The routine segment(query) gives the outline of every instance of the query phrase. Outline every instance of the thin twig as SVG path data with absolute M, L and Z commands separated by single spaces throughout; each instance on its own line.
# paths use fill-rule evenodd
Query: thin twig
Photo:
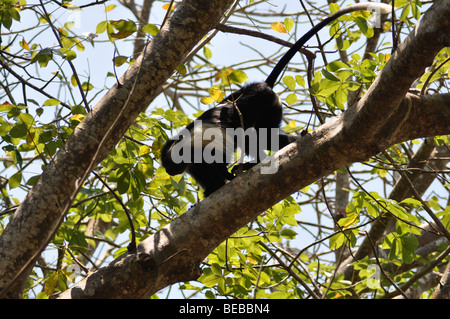
M 367 231 L 366 230 L 366 235 L 372 247 L 373 252 L 378 266 L 382 273 L 389 282 L 394 286 L 397 291 L 403 295 L 405 299 L 408 299 L 407 295 L 404 292 L 401 288 L 397 286 L 397 285 L 385 272 L 378 258 L 377 251 L 376 253 L 376 248 L 372 240 Z
M 116 193 L 97 172 L 93 171 L 92 170 L 93 175 L 104 185 L 115 198 L 119 203 L 122 207 L 127 217 L 130 226 L 131 236 L 132 236 L 131 241 L 128 247 L 130 252 L 134 253 L 135 251 L 136 253 L 136 240 L 135 229 L 132 221 L 131 214 L 130 210 L 128 208 L 123 202 L 122 200 Z
M 261 241 L 259 241 L 259 244 L 264 247 L 271 256 L 276 259 L 285 270 L 288 271 L 291 276 L 304 287 L 311 296 L 315 299 L 321 299 L 308 285 L 304 280 L 287 265 L 264 243 Z
M 439 230 L 443 236 L 445 236 L 450 242 L 450 233 L 447 229 L 443 224 L 441 220 L 436 216 L 427 204 L 421 197 L 414 185 L 407 175 L 404 170 L 398 168 L 393 159 L 387 152 L 384 152 L 384 154 L 391 162 L 393 166 L 399 169 L 399 173 L 405 181 L 409 186 L 415 198 L 421 202 L 422 206 L 424 209 L 433 220 L 436 224 Z

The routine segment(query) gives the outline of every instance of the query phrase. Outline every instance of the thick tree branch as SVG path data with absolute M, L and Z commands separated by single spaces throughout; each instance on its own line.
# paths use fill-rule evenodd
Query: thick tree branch
M 448 263 L 444 273 L 439 283 L 436 290 L 432 296 L 432 299 L 449 299 L 450 297 L 450 263 Z

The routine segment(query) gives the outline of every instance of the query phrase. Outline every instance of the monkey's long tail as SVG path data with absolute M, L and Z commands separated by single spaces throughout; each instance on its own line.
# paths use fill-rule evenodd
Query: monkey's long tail
M 351 12 L 358 11 L 372 11 L 377 13 L 386 14 L 390 13 L 392 8 L 390 5 L 383 3 L 367 2 L 356 4 L 341 9 L 334 13 L 328 16 L 302 36 L 286 53 L 279 61 L 274 68 L 268 77 L 265 82 L 272 88 L 273 88 L 278 78 L 282 71 L 293 57 L 304 45 L 307 41 L 324 27 L 336 19 L 342 16 Z

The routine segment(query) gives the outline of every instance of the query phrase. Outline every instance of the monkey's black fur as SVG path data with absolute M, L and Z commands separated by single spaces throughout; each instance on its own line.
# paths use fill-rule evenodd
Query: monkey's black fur
M 254 127 L 258 133 L 260 128 L 279 128 L 282 115 L 282 110 L 281 103 L 277 94 L 264 82 L 260 82 L 245 86 L 240 90 L 229 95 L 225 100 L 226 102 L 206 111 L 193 122 L 186 126 L 187 131 L 192 132 L 196 121 L 202 121 L 202 123 L 219 127 L 224 129 L 229 128 L 237 129 L 242 127 L 244 130 Z M 192 158 L 190 163 L 182 162 L 177 164 L 172 159 L 171 149 L 178 139 L 171 139 L 163 146 L 161 161 L 168 174 L 173 175 L 179 174 L 185 171 L 191 175 L 204 190 L 205 197 L 209 195 L 224 185 L 227 180 L 231 180 L 234 176 L 228 170 L 229 163 L 226 158 L 220 163 L 195 163 Z M 278 134 L 279 148 L 282 148 L 295 139 L 285 134 Z M 249 168 L 256 163 L 244 164 L 244 170 Z M 251 154 L 259 159 L 264 156 L 261 154 Z M 247 155 L 250 153 L 248 146 L 244 151 Z M 271 149 L 269 142 L 267 149 Z M 270 143 L 270 137 L 267 138 Z
M 279 128 L 282 118 L 282 107 L 279 97 L 272 89 L 281 73 L 292 58 L 310 38 L 328 24 L 341 16 L 350 12 L 365 10 L 372 8 L 390 12 L 390 6 L 377 3 L 360 3 L 342 9 L 332 14 L 323 20 L 301 37 L 287 52 L 280 60 L 265 81 L 248 85 L 226 97 L 223 102 L 216 107 L 206 111 L 198 118 L 185 127 L 189 132 L 196 134 L 194 125 L 200 121 L 207 127 L 215 127 L 224 130 L 228 128 L 241 128 L 245 130 L 252 127 L 256 129 L 258 139 L 261 138 L 259 129 Z M 221 187 L 235 176 L 227 170 L 231 160 L 224 154 L 221 162 L 208 163 L 204 161 L 196 164 L 192 161 L 177 163 L 173 161 L 172 148 L 183 139 L 179 137 L 168 140 L 162 150 L 161 161 L 168 174 L 173 175 L 180 174 L 185 171 L 191 175 L 204 190 L 205 198 Z M 296 139 L 286 134 L 277 133 L 278 145 L 280 149 Z M 263 157 L 263 150 L 258 149 L 256 154 L 250 154 L 248 142 L 243 150 L 245 154 L 253 156 L 258 163 Z M 252 167 L 256 163 L 244 163 L 244 170 Z M 201 146 L 202 150 L 208 144 L 204 140 Z M 265 149 L 272 150 L 270 143 Z M 265 136 L 266 141 L 270 141 L 271 137 Z M 236 140 L 232 148 L 237 149 Z

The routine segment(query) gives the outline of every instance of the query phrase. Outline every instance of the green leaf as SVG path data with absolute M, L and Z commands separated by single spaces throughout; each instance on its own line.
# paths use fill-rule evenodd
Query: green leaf
M 337 249 L 343 245 L 344 244 L 348 246 L 349 247 L 354 247 L 356 243 L 356 235 L 358 234 L 358 230 L 356 229 L 352 229 L 354 230 L 348 230 L 343 232 L 339 232 L 339 233 L 331 237 L 329 241 L 330 243 L 330 249 Z
M 74 27 L 75 25 L 75 21 L 66 21 L 68 22 L 64 23 L 64 27 L 67 29 L 70 29 Z
M 294 20 L 291 18 L 285 18 L 284 23 L 285 26 L 287 31 L 289 32 L 293 27 L 294 25 Z
M 417 237 L 409 234 L 399 234 L 394 232 L 387 235 L 384 239 L 382 243 L 382 249 L 390 248 L 389 259 L 393 261 L 397 260 L 401 260 L 408 264 L 412 263 L 415 259 L 415 251 L 418 246 L 418 241 Z
M 406 22 L 408 18 L 411 8 L 411 4 L 408 3 L 403 9 L 401 14 L 400 16 L 400 20 L 404 22 Z
M 325 97 L 327 97 L 329 96 L 336 91 L 341 84 L 340 82 L 333 81 L 327 80 L 329 79 L 325 79 L 320 82 L 319 89 L 317 92 L 317 95 Z
M 28 127 L 31 127 L 35 122 L 34 117 L 27 113 L 21 113 L 18 117 L 19 121 L 24 124 Z
M 22 167 L 23 160 L 20 152 L 17 149 L 15 150 L 11 153 L 14 163 L 16 163 L 20 166 L 18 167 Z
M 438 198 L 435 196 L 434 196 L 427 202 L 430 207 L 435 210 L 438 211 L 441 209 Z
M 135 32 L 137 30 L 136 25 L 133 21 L 129 20 L 125 20 L 121 19 L 123 20 L 111 21 L 110 24 L 113 25 L 117 31 L 119 32 L 110 34 L 113 38 L 119 39 L 123 39 L 129 36 Z
M 19 21 L 20 21 L 20 15 L 16 8 L 10 8 L 9 11 L 10 15 L 14 20 Z
M 26 183 L 28 185 L 32 186 L 37 182 L 41 175 L 36 175 L 31 177 L 30 177 Z
M 405 235 L 405 236 L 400 237 L 402 245 L 402 252 L 401 256 L 403 261 L 408 264 L 412 263 L 415 259 L 415 251 L 418 246 L 418 240 L 416 236 L 409 235 Z
M 219 276 L 222 276 L 222 270 L 219 264 L 217 263 L 213 263 L 211 266 L 211 271 L 215 274 Z
M 212 58 L 212 54 L 211 50 L 207 47 L 203 47 L 203 53 L 206 59 L 208 59 L 208 60 Z
M 159 32 L 160 31 L 158 27 L 156 25 L 152 24 L 146 24 L 142 29 L 143 32 L 148 34 L 152 36 L 156 36 Z
M 38 62 L 41 67 L 46 67 L 48 63 L 53 57 L 53 50 L 50 48 L 45 48 L 41 50 L 33 56 L 31 62 L 33 63 Z
M 82 52 L 86 49 L 85 48 L 83 44 L 80 40 L 77 39 L 76 42 L 76 49 L 77 47 L 78 51 Z
M 340 110 L 344 110 L 344 105 L 347 101 L 348 97 L 348 92 L 345 88 L 344 90 L 342 84 L 341 87 L 340 85 L 336 91 L 335 98 L 336 107 L 337 106 Z
M 297 101 L 297 95 L 294 93 L 289 94 L 286 98 L 286 103 L 288 103 L 288 105 L 292 105 L 296 103 Z
M 295 77 L 290 76 L 287 76 L 283 77 L 283 83 L 292 91 L 294 91 L 296 86 L 296 82 L 294 78 Z
M 303 87 L 305 87 L 305 81 L 303 77 L 298 75 L 295 75 L 295 79 L 298 84 Z
M 330 62 L 327 66 L 327 70 L 328 68 L 331 72 L 335 72 L 341 69 L 348 69 L 348 65 L 342 62 L 338 61 L 332 61 L 334 62 Z
M 223 278 L 220 276 L 218 276 L 213 273 L 211 269 L 212 268 L 205 268 L 203 271 L 203 273 L 198 280 L 198 281 L 203 283 L 206 287 L 213 287 Z
M 281 235 L 285 238 L 290 239 L 295 239 L 295 238 L 297 234 L 298 233 L 291 229 L 284 229 L 281 231 Z
M 341 7 L 337 4 L 335 3 L 331 3 L 329 4 L 330 12 L 333 13 L 339 10 L 340 8 Z
M 17 124 L 13 126 L 13 127 L 10 131 L 10 136 L 14 138 L 21 138 L 25 137 L 28 133 L 27 127 L 25 124 L 21 123 L 17 123 Z
M 228 76 L 230 80 L 236 83 L 245 83 L 248 79 L 248 77 L 244 71 L 240 70 L 233 70 L 233 72 Z
M 8 30 L 10 29 L 12 24 L 12 20 L 20 21 L 20 17 L 19 13 L 16 8 L 13 7 L 17 1 L 8 1 L 2 0 L 2 3 L 0 7 L 0 25 L 1 25 L 5 26 Z
M 64 48 L 69 49 L 75 44 L 75 40 L 72 38 L 64 36 L 62 36 L 61 39 L 61 43 L 63 47 Z
M 345 236 L 341 233 L 339 233 L 331 237 L 329 241 L 330 249 L 334 250 L 337 249 L 342 246 L 345 240 Z
M 52 295 L 58 283 L 59 277 L 58 273 L 56 272 L 54 273 L 49 275 L 49 276 L 46 282 L 45 283 L 44 289 L 46 294 L 48 295 Z
M 352 42 L 348 40 L 345 39 L 343 40 L 339 43 L 338 44 L 338 48 L 340 51 L 344 51 L 349 50 L 347 49 L 351 46 Z
M 18 172 L 9 178 L 8 184 L 11 190 L 12 189 L 13 189 L 19 186 L 20 186 L 22 178 L 22 172 Z
M 339 82 L 340 80 L 339 78 L 334 75 L 334 74 L 330 72 L 325 69 L 323 69 L 322 72 L 325 78 L 332 81 L 335 81 Z
M 186 184 L 185 179 L 181 176 L 183 175 L 178 175 L 180 176 L 175 176 L 171 177 L 171 183 L 172 185 L 179 195 L 184 196 L 186 192 Z
M 118 67 L 124 64 L 128 59 L 128 57 L 126 56 L 116 56 L 115 58 L 114 56 L 113 62 L 114 60 L 114 64 L 117 68 Z
M 122 171 L 122 172 L 119 176 L 118 180 L 117 181 L 117 191 L 120 193 L 118 194 L 123 194 L 127 192 L 130 186 L 130 173 L 127 171 Z
M 203 104 L 208 105 L 216 102 L 213 98 L 209 97 L 202 97 L 200 101 Z
M 329 27 L 329 33 L 330 37 L 334 38 L 340 36 L 341 34 L 341 27 L 338 21 L 336 20 L 332 22 Z
M 42 104 L 45 106 L 56 106 L 60 104 L 60 101 L 57 100 L 52 98 L 53 99 L 49 99 L 47 100 Z
M 120 165 L 125 165 L 130 164 L 132 163 L 130 159 L 122 156 L 121 155 L 117 155 L 113 157 L 114 162 Z
M 86 109 L 81 105 L 75 105 L 71 107 L 71 112 L 73 115 L 80 114 L 85 115 L 86 113 Z
M 374 33 L 373 28 L 370 28 L 368 24 L 366 19 L 359 17 L 355 17 L 355 22 L 364 35 L 369 38 L 373 37 Z
M 81 84 L 81 86 L 83 90 L 84 91 L 86 92 L 91 90 L 93 89 L 93 85 L 91 83 L 85 82 Z
M 12 23 L 12 19 L 10 15 L 7 15 L 6 13 L 2 15 L 1 23 L 9 30 L 11 27 Z
M 104 11 L 105 9 L 105 12 L 108 12 L 112 10 L 117 6 L 113 4 L 110 4 L 112 5 L 107 5 L 109 6 L 105 7 Z
M 420 202 L 420 201 L 413 198 L 407 198 L 401 201 L 402 204 L 407 204 L 411 205 L 415 207 L 420 207 L 422 206 L 422 202 Z
M 150 151 L 150 147 L 147 145 L 142 145 L 141 147 L 140 145 L 139 152 L 139 156 L 142 156 L 140 157 L 147 155 L 149 155 L 151 150 Z
M 412 8 L 412 12 L 413 16 L 416 20 L 419 20 L 421 16 L 420 7 L 420 2 L 412 2 L 411 4 Z
M 76 52 L 72 50 L 62 48 L 64 49 L 60 49 L 60 51 L 63 55 L 63 58 L 68 61 L 74 60 L 77 56 Z
M 179 64 L 179 65 L 176 70 L 179 74 L 184 75 L 188 74 L 187 73 L 187 69 L 185 65 L 183 64 Z
M 96 33 L 99 34 L 100 34 L 106 31 L 107 27 L 109 24 L 109 22 L 107 21 L 103 21 L 99 23 L 96 28 Z

